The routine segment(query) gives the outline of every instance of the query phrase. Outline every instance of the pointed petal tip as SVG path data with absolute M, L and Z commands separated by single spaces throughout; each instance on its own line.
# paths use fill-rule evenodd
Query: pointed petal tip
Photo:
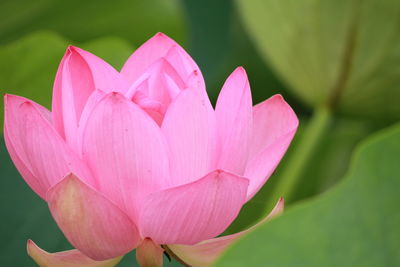
M 248 84 L 248 76 L 246 71 L 244 67 L 243 66 L 239 66 L 228 76 L 227 80 L 234 78 L 242 80 L 245 80 Z
M 244 67 L 243 66 L 239 66 L 232 72 L 237 73 L 235 72 L 240 73 L 244 75 L 247 76 L 247 73 Z
M 164 38 L 165 37 L 169 37 L 167 35 L 162 32 L 157 32 L 155 35 L 155 37 Z
M 70 57 L 71 54 L 74 53 L 75 49 L 75 46 L 72 45 L 68 45 L 65 51 L 63 59 L 64 60 Z M 62 65 L 62 60 L 61 63 Z
M 262 103 L 268 104 L 270 105 L 274 103 L 280 105 L 282 110 L 286 110 L 290 113 L 290 117 L 291 117 L 293 123 L 292 127 L 293 129 L 297 129 L 298 125 L 298 118 L 296 114 L 292 108 L 289 104 L 281 94 L 275 94 L 265 101 Z
M 26 98 L 16 95 L 8 93 L 4 93 L 3 96 L 5 100 L 14 99 L 28 100 Z
M 273 99 L 281 100 L 287 102 L 283 99 L 285 98 L 281 95 L 283 94 L 276 94 L 271 97 Z
M 101 98 L 98 103 L 105 101 L 110 101 L 112 103 L 116 103 L 114 104 L 120 103 L 125 101 L 129 101 L 124 95 L 119 92 L 111 91 L 113 92 L 108 93 L 101 97 Z
M 73 45 L 69 45 L 67 48 L 67 52 L 68 50 L 71 54 L 72 53 L 76 52 L 74 53 L 79 53 L 82 49 L 78 47 Z
M 5 110 L 7 110 L 7 106 L 12 105 L 16 105 L 17 108 L 30 109 L 36 109 L 35 105 L 32 102 L 32 101 L 26 98 L 20 96 L 9 94 L 4 95 Z
M 31 258 L 35 260 L 35 262 L 39 263 L 38 259 L 38 255 L 45 253 L 34 241 L 30 239 L 28 239 L 26 247 L 27 251 L 27 253 Z
M 68 52 L 69 50 L 69 53 L 76 53 L 80 55 L 87 63 L 88 59 L 88 58 L 84 56 L 90 54 L 91 56 L 91 53 L 77 46 L 71 45 L 69 45 L 67 49 Z
M 278 215 L 279 215 L 283 212 L 284 208 L 284 198 L 282 197 L 281 196 L 273 208 L 267 216 L 261 222 L 260 220 L 260 224 L 273 218 Z
M 26 105 L 24 104 L 31 106 L 31 107 L 37 109 L 37 107 L 39 111 L 41 110 L 39 107 L 40 105 L 27 98 L 20 96 L 6 93 L 5 95 L 4 93 L 4 98 L 5 110 L 7 110 L 7 107 L 20 108 L 20 107 Z M 46 108 L 40 107 L 44 109 Z M 41 114 L 43 113 L 41 112 L 40 112 Z
M 30 239 L 29 240 L 28 238 L 26 247 L 27 251 L 27 253 L 30 257 L 31 253 L 32 247 L 34 247 L 36 244 Z
M 171 43 L 171 45 L 175 45 L 175 41 L 170 37 L 166 34 L 162 32 L 157 32 L 155 35 L 148 40 L 147 41 L 146 43 L 150 41 L 160 41 L 164 42 Z
M 67 50 L 67 51 L 79 53 L 82 51 L 86 51 L 85 50 L 77 46 L 73 45 L 68 45 Z

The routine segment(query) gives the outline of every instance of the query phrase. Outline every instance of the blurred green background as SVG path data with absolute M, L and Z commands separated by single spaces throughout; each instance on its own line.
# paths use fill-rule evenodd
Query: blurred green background
M 268 212 L 279 196 L 285 196 L 287 212 L 237 243 L 216 266 L 400 266 L 400 208 L 400 172 L 398 164 L 400 155 L 400 95 L 400 2 L 396 0 L 207 0 L 119 0 L 109 1 L 1 0 L 0 5 L 0 90 L 30 98 L 50 108 L 52 84 L 59 62 L 67 46 L 72 43 L 98 55 L 119 69 L 136 47 L 158 32 L 163 32 L 176 40 L 190 53 L 203 72 L 210 97 L 214 102 L 225 79 L 238 66 L 245 66 L 250 80 L 254 103 L 258 103 L 277 93 L 282 94 L 300 118 L 300 128 L 287 154 L 274 174 L 255 198 L 245 205 L 237 219 L 225 233 L 234 233 L 253 224 Z M 2 140 L 1 144 L 0 187 L 1 219 L 0 226 L 0 266 L 36 266 L 25 252 L 27 239 L 33 239 L 41 247 L 52 252 L 71 248 L 52 220 L 45 203 L 31 191 L 18 174 L 10 159 Z M 134 253 L 129 253 L 118 266 L 135 266 Z M 165 258 L 166 266 L 179 266 L 176 262 L 169 263 Z

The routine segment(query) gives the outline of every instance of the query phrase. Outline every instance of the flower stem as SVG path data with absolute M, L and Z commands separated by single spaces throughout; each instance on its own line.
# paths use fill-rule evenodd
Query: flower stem
M 321 106 L 315 110 L 310 120 L 301 134 L 294 149 L 285 163 L 285 167 L 280 175 L 274 190 L 274 194 L 273 195 L 274 199 L 283 196 L 286 202 L 291 202 L 294 197 L 296 188 L 305 169 L 310 166 L 310 161 L 323 136 L 324 136 L 330 125 L 332 116 L 331 111 L 326 106 Z

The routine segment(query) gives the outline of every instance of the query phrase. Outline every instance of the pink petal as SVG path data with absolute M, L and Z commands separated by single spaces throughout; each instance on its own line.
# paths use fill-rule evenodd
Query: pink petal
M 160 114 L 161 118 L 160 123 L 172 99 L 173 100 L 181 91 L 186 88 L 181 78 L 173 67 L 165 59 L 161 58 L 153 63 L 148 69 L 130 89 L 126 95 L 127 98 L 132 98 L 134 102 L 144 109 L 150 114 L 153 112 Z
M 53 102 L 52 107 L 54 123 L 56 128 L 63 137 L 74 147 L 76 146 L 76 131 L 80 117 L 88 98 L 96 88 L 108 92 L 122 90 L 122 80 L 119 73 L 108 64 L 99 58 L 90 53 L 76 47 L 69 46 L 60 64 L 56 77 L 53 90 Z
M 280 137 L 297 128 L 298 124 L 298 120 L 296 115 L 290 106 L 285 101 L 282 96 L 278 94 L 271 97 L 263 102 L 256 105 L 253 109 L 253 132 L 251 152 L 252 157 L 255 156 L 267 147 L 275 142 Z
M 298 124 L 298 120 L 295 114 L 291 108 L 280 95 L 275 95 L 269 99 L 255 106 L 253 110 L 253 134 L 249 160 L 244 176 L 250 178 L 250 184 L 248 192 L 248 199 L 250 199 L 263 185 L 273 172 L 285 153 L 297 129 Z
M 105 260 L 117 257 L 125 254 L 137 246 L 139 241 L 139 237 L 137 229 L 135 225 L 126 214 L 104 196 L 84 183 L 74 174 L 70 174 L 63 180 L 48 191 L 47 197 L 50 210 L 55 220 L 62 231 L 71 244 L 89 257 L 95 260 Z
M 150 238 L 145 238 L 137 248 L 136 251 L 136 257 L 137 261 L 141 267 L 162 267 L 163 265 L 163 255 L 164 249 L 161 248 L 160 245 L 155 244 Z
M 248 180 L 222 171 L 215 171 L 194 182 L 155 193 L 152 194 L 143 201 L 140 217 L 140 229 L 142 236 L 151 238 L 159 244 L 194 244 L 202 240 L 214 237 L 223 232 L 236 217 L 239 211 L 244 203 L 248 184 Z
M 70 49 L 78 53 L 85 60 L 89 67 L 93 77 L 94 85 L 95 83 L 95 88 L 101 90 L 105 92 L 119 92 L 124 93 L 128 87 L 128 83 L 120 74 L 120 73 L 109 64 L 102 59 L 91 53 L 84 50 L 80 48 L 71 46 Z
M 82 154 L 83 144 L 83 137 L 84 131 L 86 128 L 87 123 L 94 109 L 101 100 L 106 97 L 107 94 L 100 90 L 95 90 L 88 99 L 83 111 L 82 112 L 78 127 L 78 142 L 77 151 L 82 158 Z
M 88 97 L 95 89 L 93 77 L 89 66 L 85 60 L 76 50 L 69 46 L 59 66 L 56 76 L 53 89 L 53 96 L 52 111 L 54 124 L 59 133 L 69 142 L 73 145 L 75 145 L 77 128 L 79 118 Z
M 23 150 L 20 142 L 17 142 L 17 138 L 14 138 L 16 133 L 18 138 L 18 129 L 16 132 L 16 127 L 20 120 L 16 115 L 20 105 L 25 102 L 30 100 L 25 98 L 6 94 L 4 97 L 5 112 L 4 133 L 5 144 L 12 160 L 17 169 L 21 175 L 34 192 L 43 198 L 45 197 L 45 192 L 47 191 L 47 187 L 45 181 L 33 175 L 31 171 L 28 167 L 22 160 L 14 147 L 14 143 L 19 151 Z M 51 119 L 51 113 L 45 108 L 33 102 L 32 103 L 37 109 L 43 117 L 49 120 Z M 11 121 L 11 134 L 14 141 L 11 140 L 9 136 L 8 125 Z
M 142 110 L 129 100 L 117 93 L 111 93 L 104 97 L 96 106 L 88 117 L 86 127 L 83 131 L 83 156 L 97 178 L 97 188 L 126 211 L 134 219 L 138 203 L 142 197 L 152 192 L 160 190 L 169 185 L 169 166 L 165 141 L 157 124 Z
M 211 266 L 226 249 L 241 236 L 251 231 L 257 227 L 263 224 L 267 221 L 274 217 L 283 212 L 284 203 L 283 198 L 280 198 L 276 205 L 270 213 L 259 222 L 255 225 L 245 230 L 235 234 L 224 236 L 203 241 L 195 245 L 190 246 L 186 245 L 168 245 L 168 247 L 172 252 L 186 263 L 194 267 L 206 267 Z
M 27 246 L 27 250 L 29 255 L 39 266 L 58 267 L 72 267 L 70 266 L 79 267 L 114 267 L 123 258 L 120 257 L 113 259 L 102 261 L 95 261 L 86 256 L 77 250 L 76 249 L 72 250 L 54 253 L 49 253 L 45 251 L 36 245 L 32 240 L 28 240 Z
M 205 91 L 205 86 L 204 79 L 201 72 L 199 68 L 192 58 L 179 45 L 175 43 L 168 52 L 165 57 L 177 71 L 189 88 L 195 88 L 201 91 Z
M 48 189 L 62 179 L 68 172 L 74 172 L 86 178 L 85 182 L 92 183 L 91 176 L 88 170 L 77 156 L 65 143 L 50 123 L 48 111 L 31 101 L 21 97 L 10 95 L 5 95 L 5 138 L 7 147 L 14 162 L 23 177 L 36 193 L 45 199 L 45 194 Z
M 252 125 L 252 102 L 250 88 L 245 70 L 240 66 L 227 79 L 219 95 L 215 112 L 217 120 L 218 130 L 218 141 L 219 151 L 218 168 L 242 175 L 243 175 L 246 165 L 250 148 Z
M 129 83 L 132 84 L 145 72 L 150 65 L 161 58 L 165 58 L 178 72 L 182 79 L 186 81 L 195 70 L 197 74 L 198 87 L 205 91 L 204 80 L 198 67 L 191 57 L 187 54 L 185 50 L 174 41 L 162 33 L 158 33 L 146 42 L 134 52 L 124 65 L 120 73 L 125 76 Z
M 174 181 L 175 185 L 182 184 L 197 180 L 215 168 L 216 146 L 216 128 L 214 111 L 208 99 L 203 98 L 197 90 L 193 89 L 185 89 L 180 94 L 170 106 L 166 113 L 161 128 L 166 138 L 169 145 L 170 155 L 171 177 Z

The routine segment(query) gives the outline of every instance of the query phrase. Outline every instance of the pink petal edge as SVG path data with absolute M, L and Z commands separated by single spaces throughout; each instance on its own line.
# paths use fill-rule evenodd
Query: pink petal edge
M 191 76 L 190 85 L 195 85 L 203 91 L 205 90 L 204 80 L 200 70 L 197 65 L 187 52 L 182 47 L 169 37 L 162 33 L 157 33 L 136 50 L 129 58 L 124 65 L 120 73 L 128 80 L 129 84 L 133 84 L 147 69 L 152 64 L 160 58 L 165 58 L 179 73 L 183 80 L 188 80 Z M 194 72 L 195 76 L 191 75 Z M 187 76 L 188 72 L 189 76 Z
M 296 132 L 298 125 L 298 120 L 296 115 L 290 106 L 285 101 L 281 95 L 275 95 L 261 103 L 256 105 L 253 109 L 253 132 L 252 141 L 249 158 L 244 175 L 245 177 L 249 178 L 250 182 L 248 193 L 248 201 L 252 198 L 270 177 L 284 155 L 292 140 Z
M 284 204 L 283 198 L 280 198 L 275 206 L 269 214 L 256 224 L 249 228 L 245 230 L 235 234 L 215 238 L 203 241 L 195 245 L 190 246 L 186 245 L 168 245 L 169 249 L 171 249 L 175 255 L 191 266 L 196 267 L 206 267 L 211 266 L 222 253 L 233 243 L 245 234 L 250 232 L 261 225 L 283 212 Z
M 79 267 L 115 267 L 122 258 L 123 257 L 119 257 L 103 261 L 95 261 L 86 256 L 76 249 L 54 253 L 49 253 L 37 246 L 32 240 L 28 240 L 27 245 L 27 252 L 30 257 L 40 266 L 55 267 L 72 267 L 70 266 Z
M 11 95 L 5 95 L 5 138 L 7 147 L 16 166 L 25 180 L 32 188 L 37 193 L 44 199 L 47 190 L 52 186 L 60 181 L 68 173 L 73 172 L 85 178 L 87 183 L 93 184 L 92 178 L 89 171 L 75 153 L 70 149 L 62 138 L 52 126 L 50 119 L 49 112 L 39 105 L 28 99 L 22 97 Z
M 152 194 L 145 199 L 142 207 L 139 222 L 142 237 L 150 237 L 159 244 L 194 244 L 202 240 L 214 237 L 223 232 L 236 217 L 244 203 L 248 184 L 248 180 L 244 178 L 219 170 L 207 174 L 201 179 L 191 183 L 168 189 Z
M 69 46 L 59 66 L 56 76 L 53 88 L 53 94 L 52 111 L 55 128 L 57 129 L 61 136 L 65 137 L 72 147 L 75 147 L 77 140 L 76 131 L 83 110 L 89 97 L 96 89 L 106 92 L 110 92 L 114 91 L 124 93 L 128 86 L 126 82 L 120 74 L 110 65 L 98 57 L 82 49 L 73 46 Z
M 218 129 L 218 163 L 217 167 L 222 169 L 239 175 L 243 175 L 245 170 L 250 148 L 252 125 L 252 100 L 250 88 L 247 76 L 244 68 L 238 67 L 227 79 L 223 86 L 218 98 L 215 111 Z
M 51 188 L 47 193 L 48 204 L 51 212 L 55 220 L 62 231 L 71 244 L 87 256 L 95 260 L 105 260 L 117 257 L 125 254 L 135 248 L 138 244 L 140 238 L 136 226 L 127 215 L 100 193 L 86 185 L 77 177 L 73 174 L 69 174 L 60 182 Z
M 110 93 L 100 100 L 88 116 L 86 125 L 82 135 L 83 158 L 93 172 L 97 180 L 97 189 L 114 202 L 135 221 L 138 207 L 142 198 L 151 193 L 164 189 L 171 185 L 169 179 L 169 164 L 167 154 L 167 145 L 159 127 L 142 109 L 119 93 Z

